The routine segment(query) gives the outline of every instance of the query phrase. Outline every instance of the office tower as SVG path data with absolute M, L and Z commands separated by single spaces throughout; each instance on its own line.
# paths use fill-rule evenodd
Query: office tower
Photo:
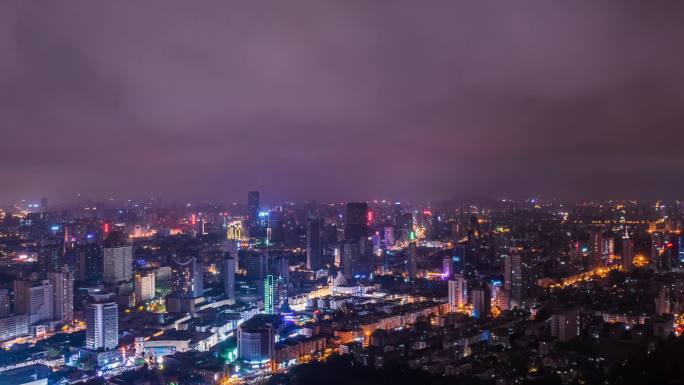
M 632 270 L 633 266 L 634 256 L 634 242 L 630 239 L 626 228 L 622 240 L 622 266 L 624 270 L 628 272 Z
M 453 275 L 454 274 L 452 257 L 448 256 L 442 258 L 442 276 L 445 278 L 450 279 Z
M 145 302 L 154 298 L 155 298 L 156 284 L 156 275 L 152 272 L 136 272 L 134 281 L 135 291 L 135 300 L 136 306 Z
M 407 262 L 406 265 L 407 274 L 410 280 L 414 280 L 417 276 L 417 247 L 416 242 L 410 242 L 408 248 Z
M 322 220 L 319 218 L 310 218 L 308 222 L 307 231 L 307 268 L 313 270 L 317 270 L 321 268 L 322 264 L 322 254 L 323 250 L 321 233 L 322 227 Z
M 480 319 L 488 317 L 490 313 L 491 307 L 491 293 L 489 289 L 486 285 L 480 287 L 472 290 L 473 317 Z
M 64 267 L 57 271 L 48 273 L 48 278 L 53 288 L 54 296 L 54 301 L 53 318 L 54 320 L 66 323 L 73 320 L 74 290 L 74 275 L 68 268 Z
M 46 218 L 46 217 L 48 210 L 48 199 L 44 197 L 44 198 L 41 199 L 41 217 L 42 219 Z
M 9 315 L 10 314 L 0 317 L 0 342 L 9 340 L 18 337 L 29 335 L 29 316 L 26 314 L 15 314 Z
M 597 230 L 593 230 L 589 235 L 589 246 L 591 253 L 591 267 L 603 266 L 603 257 L 605 253 L 605 243 L 603 240 L 603 232 Z
M 463 274 L 456 274 L 453 279 L 449 280 L 448 285 L 448 300 L 451 307 L 453 311 L 457 308 L 465 306 L 467 303 L 467 283 Z
M 93 350 L 105 349 L 104 350 L 116 349 L 118 344 L 118 306 L 112 299 L 112 294 L 97 294 L 91 295 L 85 310 L 86 326 L 86 348 Z
M 240 250 L 238 254 L 239 256 L 239 264 L 246 272 L 246 278 L 251 281 L 263 281 L 268 273 L 268 256 L 263 252 L 256 250 Z
M 195 257 L 173 258 L 172 269 L 172 289 L 174 297 L 183 298 L 197 298 L 203 296 L 203 273 L 202 264 L 198 262 Z
M 104 247 L 103 252 L 103 279 L 105 283 L 112 284 L 131 280 L 132 276 L 132 268 L 133 258 L 131 245 L 113 245 L 110 247 Z
M 101 246 L 96 243 L 88 243 L 79 247 L 78 254 L 79 261 L 77 265 L 76 274 L 77 272 L 76 278 L 80 281 L 98 281 L 102 279 L 103 259 L 103 250 Z
M 56 270 L 62 265 L 64 253 L 64 246 L 61 238 L 55 236 L 41 239 L 41 242 L 38 256 L 41 267 L 45 270 Z
M 289 282 L 289 259 L 285 256 L 280 256 L 273 259 L 273 274 L 277 277 L 283 278 L 284 281 Z
M 466 245 L 458 244 L 454 246 L 452 253 L 453 270 L 453 274 L 464 273 L 464 266 L 466 255 Z
M 260 208 L 260 195 L 258 191 L 248 191 L 247 213 L 248 221 L 252 226 L 256 224 L 258 219 L 258 215 Z
M 678 239 L 678 258 L 679 264 L 684 264 L 684 236 L 680 236 Z
M 522 295 L 522 272 L 523 268 L 522 263 L 522 258 L 520 254 L 511 250 L 505 257 L 504 262 L 504 290 L 508 293 L 511 302 L 509 307 L 513 308 L 521 305 Z
M 343 276 L 347 279 L 353 279 L 354 273 L 358 271 L 358 264 L 361 258 L 360 246 L 359 242 L 350 241 L 344 243 L 343 246 L 341 256 L 341 268 Z
M 226 253 L 222 261 L 222 277 L 224 292 L 227 298 L 231 299 L 235 299 L 235 282 L 236 260 L 230 254 Z
M 662 316 L 664 314 L 671 314 L 671 305 L 670 290 L 666 287 L 661 287 L 659 291 L 658 290 L 658 295 L 655 299 L 655 311 L 658 316 Z
M 276 314 L 280 312 L 280 308 L 287 300 L 285 282 L 281 277 L 275 277 L 272 275 L 268 275 L 264 281 L 264 293 L 263 297 L 264 309 L 264 313 L 269 314 Z
M 384 226 L 384 242 L 386 246 L 393 246 L 395 245 L 394 232 L 394 228 L 390 226 L 386 226 L 385 228 Z
M 7 316 L 10 312 L 10 302 L 11 304 L 10 294 L 8 289 L 0 289 L 0 318 Z
M 579 330 L 580 326 L 579 315 L 579 311 L 575 310 L 569 310 L 565 311 L 557 312 L 551 315 L 551 336 L 557 338 L 562 342 L 568 341 L 579 336 L 580 332 Z
M 364 202 L 348 202 L 346 208 L 345 233 L 345 239 L 349 241 L 357 241 L 368 236 L 368 205 Z
M 54 298 L 53 287 L 49 280 L 36 281 L 18 280 L 14 280 L 14 289 L 15 312 L 29 315 L 29 324 L 34 325 L 41 322 L 47 322 L 53 319 L 54 307 Z
M 256 316 L 240 325 L 237 330 L 238 358 L 241 362 L 246 363 L 250 367 L 267 366 L 273 357 L 275 350 L 275 330 L 271 322 L 261 316 Z

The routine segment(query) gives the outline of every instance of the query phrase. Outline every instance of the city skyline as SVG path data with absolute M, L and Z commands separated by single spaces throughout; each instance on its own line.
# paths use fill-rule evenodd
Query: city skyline
M 522 198 L 533 196 L 562 199 L 677 199 L 684 184 L 684 157 L 678 146 L 684 139 L 682 55 L 677 44 L 684 35 L 684 5 L 677 2 L 639 4 L 614 1 L 595 3 L 440 3 L 433 7 L 416 7 L 409 3 L 301 2 L 295 8 L 278 2 L 195 5 L 178 2 L 135 4 L 80 3 L 37 5 L 26 1 L 0 4 L 0 115 L 3 119 L 0 146 L 0 202 L 45 196 L 59 202 L 79 192 L 86 196 L 162 195 L 171 200 L 241 200 L 243 186 L 268 192 L 285 200 L 356 200 L 383 195 L 415 200 L 438 200 L 474 196 Z

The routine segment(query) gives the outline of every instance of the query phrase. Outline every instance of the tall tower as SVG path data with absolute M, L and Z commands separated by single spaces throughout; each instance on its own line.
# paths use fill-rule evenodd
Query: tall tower
M 322 254 L 321 231 L 321 224 L 322 222 L 320 218 L 310 218 L 308 222 L 307 231 L 307 269 L 316 270 L 321 267 Z
M 236 264 L 235 259 L 228 253 L 226 253 L 222 262 L 223 266 L 222 273 L 223 274 L 222 278 L 223 282 L 224 292 L 227 298 L 231 299 L 235 299 L 235 270 Z
M 505 256 L 504 265 L 504 288 L 510 295 L 511 305 L 510 303 L 511 308 L 517 306 L 521 306 L 522 292 L 522 262 L 521 255 L 516 252 L 511 251 Z
M 463 274 L 456 274 L 455 277 L 448 282 L 448 301 L 452 308 L 452 310 L 456 308 L 461 307 L 467 304 L 467 283 Z
M 103 248 L 103 280 L 107 283 L 115 283 L 125 281 L 130 281 L 132 277 L 132 245 L 111 245 L 113 246 Z
M 135 289 L 135 298 L 136 306 L 155 297 L 156 285 L 156 275 L 152 272 L 139 272 L 135 274 L 135 279 L 134 283 Z
M 201 266 L 193 256 L 188 258 L 176 258 L 173 260 L 172 271 L 172 286 L 173 294 L 180 298 L 195 298 L 203 296 L 203 272 Z
M 54 295 L 53 318 L 55 320 L 63 322 L 69 322 L 73 320 L 74 278 L 73 274 L 68 268 L 64 267 L 58 271 L 48 273 L 48 278 L 53 288 Z
M 634 246 L 633 242 L 629 237 L 628 232 L 626 227 L 625 232 L 622 238 L 622 266 L 624 270 L 628 272 L 632 270 L 633 266 L 634 256 Z
M 19 280 L 15 280 L 13 284 L 14 288 L 15 312 L 22 314 L 27 314 L 31 325 L 52 320 L 54 311 L 54 290 L 50 280 L 35 281 Z
M 415 241 L 409 243 L 408 249 L 408 253 L 406 265 L 407 274 L 410 279 L 413 280 L 417 277 L 417 246 Z
M 85 311 L 86 325 L 86 348 L 93 350 L 105 349 L 104 350 L 116 349 L 118 344 L 118 307 L 116 303 L 112 301 L 111 294 L 98 294 L 91 295 Z
M 255 225 L 257 223 L 258 215 L 260 208 L 260 196 L 259 191 L 248 191 L 247 208 L 247 212 L 248 220 L 251 225 Z
M 285 294 L 284 281 L 281 277 L 276 278 L 272 275 L 268 275 L 264 281 L 264 295 L 263 299 L 264 305 L 264 313 L 269 314 L 276 314 L 280 312 L 280 307 L 287 298 Z

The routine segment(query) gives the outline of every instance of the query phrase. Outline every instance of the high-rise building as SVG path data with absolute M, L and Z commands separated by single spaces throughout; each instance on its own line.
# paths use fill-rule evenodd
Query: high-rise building
M 14 280 L 14 289 L 15 313 L 26 314 L 29 316 L 29 323 L 32 325 L 52 320 L 54 311 L 54 298 L 53 287 L 49 280 L 36 281 L 20 280 Z
M 41 239 L 40 247 L 38 256 L 41 267 L 46 270 L 56 270 L 62 265 L 64 257 L 64 245 L 61 238 L 55 236 Z
M 348 241 L 343 244 L 341 252 L 340 263 L 343 276 L 347 279 L 353 278 L 355 274 L 358 270 L 358 265 L 361 259 L 360 242 Z
M 240 250 L 238 254 L 239 256 L 239 264 L 246 272 L 246 278 L 251 281 L 263 281 L 269 272 L 268 267 L 268 256 L 263 252 L 256 250 Z
M 394 228 L 390 226 L 386 226 L 385 228 L 384 226 L 384 242 L 386 246 L 395 246 Z
M 579 311 L 575 310 L 568 310 L 566 311 L 557 312 L 551 315 L 551 336 L 557 338 L 562 342 L 568 341 L 579 336 L 580 330 Z
M 406 267 L 407 274 L 410 280 L 414 280 L 417 276 L 417 246 L 416 242 L 410 242 L 408 248 Z
M 442 258 L 442 276 L 448 279 L 450 279 L 454 274 L 452 257 L 448 256 Z
M 485 284 L 479 288 L 473 289 L 472 292 L 473 317 L 480 319 L 488 317 L 490 313 L 491 307 L 491 293 L 489 289 Z
M 224 292 L 227 298 L 231 299 L 235 299 L 235 279 L 236 263 L 235 259 L 230 254 L 226 253 L 222 261 L 222 277 Z
M 174 258 L 172 266 L 172 283 L 171 281 L 173 296 L 180 298 L 197 298 L 203 296 L 203 271 L 201 263 L 199 263 L 195 257 L 186 257 L 184 258 Z
M 521 305 L 522 295 L 522 272 L 523 268 L 521 255 L 515 251 L 511 251 L 505 255 L 504 264 L 504 290 L 508 292 L 510 301 L 510 309 Z
M 132 279 L 132 266 L 133 260 L 132 245 L 114 245 L 116 246 L 106 247 L 103 250 L 103 282 L 112 284 L 120 282 L 129 281 Z
M 595 230 L 590 233 L 590 241 L 591 263 L 592 267 L 606 266 L 614 252 L 614 238 L 605 236 L 603 232 L 599 230 Z
M 259 191 L 248 191 L 247 208 L 247 212 L 248 220 L 251 225 L 255 225 L 257 223 L 260 206 L 260 196 Z
M 322 264 L 322 254 L 323 250 L 321 233 L 322 227 L 322 220 L 319 218 L 310 218 L 308 222 L 307 231 L 307 268 L 313 270 L 317 270 L 321 268 Z
M 103 250 L 101 246 L 94 242 L 92 243 L 88 243 L 79 247 L 78 254 L 78 262 L 76 271 L 77 273 L 76 278 L 81 281 L 98 281 L 102 279 L 103 259 Z
M 135 300 L 136 306 L 145 302 L 154 298 L 155 298 L 156 284 L 156 277 L 154 272 L 137 272 L 134 279 L 135 293 Z
M 628 272 L 632 270 L 633 266 L 634 256 L 634 242 L 630 239 L 626 228 L 622 240 L 622 266 L 624 270 Z
M 275 349 L 275 329 L 271 320 L 264 315 L 257 315 L 239 326 L 237 330 L 238 359 L 250 367 L 268 366 L 274 355 Z
M 289 282 L 289 259 L 285 256 L 279 256 L 273 259 L 273 267 L 272 271 L 276 278 L 282 278 L 285 282 Z
M 10 294 L 8 289 L 0 289 L 0 318 L 7 316 L 10 312 L 10 305 L 11 303 Z
M 280 308 L 287 299 L 284 279 L 280 277 L 275 277 L 272 275 L 268 275 L 264 281 L 264 293 L 263 297 L 264 309 L 264 313 L 269 314 L 276 314 L 280 312 Z
M 348 202 L 346 208 L 345 231 L 345 239 L 351 241 L 359 241 L 360 239 L 368 236 L 368 205 L 364 202 Z
M 118 344 L 118 305 L 112 301 L 112 294 L 96 294 L 91 296 L 85 310 L 86 326 L 86 348 L 93 350 L 105 350 L 116 349 Z
M 53 288 L 54 298 L 53 319 L 65 323 L 73 320 L 74 294 L 74 275 L 68 268 L 64 267 L 60 269 L 60 270 L 48 273 L 48 278 Z
M 465 277 L 461 274 L 456 274 L 453 279 L 448 281 L 448 301 L 453 311 L 457 308 L 465 306 L 467 303 L 467 283 Z

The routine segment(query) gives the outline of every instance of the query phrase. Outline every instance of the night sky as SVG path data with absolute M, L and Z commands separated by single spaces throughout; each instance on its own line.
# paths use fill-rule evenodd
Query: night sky
M 59 202 L 80 192 L 91 198 L 159 196 L 171 199 L 246 201 L 246 190 L 259 189 L 264 200 L 445 199 L 459 197 L 593 199 L 612 198 L 684 198 L 684 1 L 338 1 L 158 1 L 4 1 L 0 3 L 0 203 L 44 196 Z

